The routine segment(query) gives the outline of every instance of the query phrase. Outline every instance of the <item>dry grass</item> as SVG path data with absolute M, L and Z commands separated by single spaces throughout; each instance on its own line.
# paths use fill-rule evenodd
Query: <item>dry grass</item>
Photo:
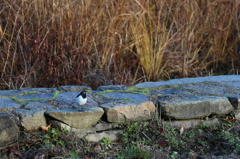
M 22 87 L 58 87 L 59 85 L 82 84 L 95 88 L 100 85 L 111 84 L 123 84 L 132 85 L 138 82 L 151 81 L 174 78 L 222 74 L 237 74 L 240 67 L 238 60 L 240 56 L 239 19 L 240 13 L 238 1 L 226 0 L 181 0 L 177 1 L 171 0 L 151 0 L 146 1 L 142 0 L 101 0 L 97 1 L 87 0 L 61 0 L 57 1 L 27 0 L 1 0 L 0 7 L 0 89 L 16 89 Z

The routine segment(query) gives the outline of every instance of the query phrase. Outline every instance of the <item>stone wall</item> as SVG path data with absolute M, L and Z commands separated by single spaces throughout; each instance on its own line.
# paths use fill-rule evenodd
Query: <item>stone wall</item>
M 6 145 L 15 141 L 19 135 L 19 131 L 27 131 L 38 130 L 40 126 L 46 126 L 50 124 L 53 127 L 74 131 L 78 137 L 84 137 L 90 141 L 99 141 L 104 137 L 108 137 L 112 140 L 117 140 L 120 133 L 128 123 L 150 120 L 155 117 L 159 118 L 163 123 L 178 127 L 189 128 L 203 123 L 208 124 L 215 124 L 219 122 L 221 118 L 232 115 L 239 119 L 240 116 L 238 112 L 240 93 L 240 75 L 232 75 L 230 76 L 215 76 L 194 78 L 176 79 L 167 81 L 151 82 L 141 83 L 131 87 L 123 85 L 117 85 L 101 86 L 96 91 L 86 86 L 62 86 L 58 88 L 24 88 L 17 90 L 6 90 L 0 91 L 0 146 Z M 78 106 L 74 103 L 76 95 L 83 90 L 87 90 L 87 94 L 88 102 L 82 106 Z

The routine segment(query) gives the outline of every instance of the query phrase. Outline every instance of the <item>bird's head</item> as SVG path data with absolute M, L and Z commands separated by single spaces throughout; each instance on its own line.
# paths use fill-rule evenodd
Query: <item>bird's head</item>
M 87 92 L 85 91 L 81 91 L 83 92 L 79 92 L 81 93 L 77 95 L 77 97 L 82 96 L 83 98 L 87 98 L 86 97 Z

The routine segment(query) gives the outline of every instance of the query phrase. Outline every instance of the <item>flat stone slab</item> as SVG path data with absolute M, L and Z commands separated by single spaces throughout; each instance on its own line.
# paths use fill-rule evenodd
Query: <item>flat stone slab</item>
M 52 93 L 58 90 L 55 88 L 20 88 L 22 89 L 14 90 L 1 90 L 0 93 L 0 97 L 9 96 L 16 96 L 23 93 L 27 94 L 28 93 L 34 93 L 32 92 L 41 93 Z
M 28 100 L 33 100 L 44 99 L 49 100 L 53 98 L 54 93 L 32 93 L 30 94 L 24 94 L 26 95 L 17 96 L 18 99 L 23 100 L 30 99 Z
M 67 86 L 61 86 L 58 88 L 57 89 L 57 90 L 62 92 L 73 91 L 78 91 L 87 90 L 91 90 L 91 88 L 87 86 L 79 86 L 69 85 Z
M 96 89 L 100 91 L 111 90 L 124 90 L 128 89 L 128 86 L 124 85 L 109 85 L 105 86 L 101 86 Z
M 103 108 L 106 114 L 108 123 L 109 122 L 119 122 L 138 121 L 143 121 L 147 120 L 152 119 L 152 113 L 155 113 L 156 107 L 155 109 L 155 105 L 150 101 L 146 101 L 148 102 L 129 103 L 124 104 L 122 103 L 112 103 L 104 104 L 99 107 L 101 107 Z
M 18 90 L 22 93 L 33 92 L 48 93 L 52 93 L 58 90 L 55 88 L 22 88 Z
M 0 112 L 5 112 L 6 113 L 12 111 L 12 110 L 20 108 L 22 106 L 19 104 L 14 102 L 12 99 L 8 98 L 0 98 Z
M 211 76 L 203 77 L 191 78 L 173 79 L 167 81 L 149 82 L 145 82 L 134 85 L 137 87 L 156 87 L 168 85 L 175 85 L 179 84 L 192 83 L 206 82 L 218 82 L 235 81 L 240 81 L 240 75 L 226 75 L 228 76 L 222 75 L 218 75 L 220 76 Z
M 231 96 L 240 95 L 240 85 L 235 84 L 234 86 L 231 82 L 230 84 L 227 82 L 222 83 L 220 82 L 202 82 L 200 83 L 194 83 L 181 85 L 180 88 L 188 91 L 192 93 L 192 94 L 201 95 L 209 95 L 226 96 Z M 240 82 L 234 82 L 236 83 L 240 83 Z
M 81 129 L 82 128 L 89 128 L 95 125 L 99 121 L 102 116 L 104 112 L 102 108 L 96 107 L 89 107 L 83 109 L 85 111 L 82 111 L 82 108 L 81 109 L 75 108 L 68 108 L 57 110 L 50 110 L 45 112 L 46 115 L 51 117 L 68 125 L 73 128 Z
M 62 104 L 67 104 L 69 105 L 74 104 L 77 94 L 78 96 L 77 92 L 62 92 L 60 93 L 59 93 L 55 100 L 59 103 Z
M 145 96 L 141 94 L 130 93 L 114 92 L 108 92 L 110 93 L 105 93 L 101 95 L 105 97 L 105 98 L 114 99 L 118 99 L 120 102 L 120 100 L 125 101 L 135 101 L 133 102 L 140 101 L 149 101 L 149 99 Z
M 178 119 L 190 119 L 206 117 L 212 114 L 219 114 L 217 115 L 226 114 L 234 110 L 233 106 L 232 106 L 227 97 L 207 96 L 160 96 L 158 99 L 158 103 L 161 109 L 161 113 L 169 118 Z
M 190 95 L 191 93 L 187 91 L 185 91 L 175 88 L 169 88 L 171 89 L 166 89 L 162 90 L 152 91 L 154 93 L 163 94 L 167 94 L 165 95 L 170 94 L 170 95 L 173 94 L 186 94 Z
M 19 94 L 22 92 L 18 90 L 1 90 L 0 93 L 0 97 L 10 96 L 14 96 Z
M 24 106 L 24 109 L 29 109 L 27 110 L 34 109 L 38 109 L 47 110 L 54 109 L 57 107 L 53 105 L 48 103 L 34 102 L 29 102 L 28 104 Z

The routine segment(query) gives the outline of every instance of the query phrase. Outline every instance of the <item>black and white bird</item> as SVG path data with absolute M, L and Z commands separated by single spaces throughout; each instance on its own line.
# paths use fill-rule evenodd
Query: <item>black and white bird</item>
M 75 103 L 80 106 L 80 105 L 84 105 L 87 101 L 87 97 L 86 93 L 88 92 L 85 91 L 80 92 L 78 95 L 77 95 Z

